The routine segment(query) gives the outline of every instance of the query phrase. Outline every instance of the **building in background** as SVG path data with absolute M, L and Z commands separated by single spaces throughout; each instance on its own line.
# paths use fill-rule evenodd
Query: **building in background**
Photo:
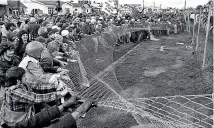
M 127 14 L 134 15 L 139 12 L 139 13 L 142 12 L 142 8 L 141 4 L 123 4 L 125 5 L 120 5 L 119 8 L 119 12 L 122 16 L 123 15 Z
M 18 16 L 24 14 L 27 8 L 20 0 L 15 0 L 17 1 L 11 0 L 0 0 L 0 17 L 3 17 L 4 15 L 11 16 Z
M 53 14 L 57 13 L 56 9 L 57 1 L 55 0 L 22 0 L 24 5 L 27 6 L 26 13 L 27 14 Z M 89 0 L 80 0 L 77 2 L 70 1 L 66 2 L 60 1 L 60 4 L 62 8 L 62 12 L 61 10 L 60 14 L 72 13 L 70 14 L 80 14 L 78 13 L 88 14 L 92 13 L 93 6 L 91 6 L 91 4 Z
M 27 8 L 25 13 L 28 14 L 48 14 L 48 7 L 45 6 L 44 3 L 40 2 L 36 0 L 22 0 L 22 2 Z
M 15 1 L 13 0 L 8 0 L 8 6 L 7 10 L 8 14 L 7 12 L 8 15 L 16 16 L 16 17 L 20 15 L 25 14 L 25 12 L 27 8 L 21 1 L 20 3 L 20 0 Z
M 7 7 L 8 3 L 7 0 L 0 0 L 0 18 L 2 19 L 7 12 Z

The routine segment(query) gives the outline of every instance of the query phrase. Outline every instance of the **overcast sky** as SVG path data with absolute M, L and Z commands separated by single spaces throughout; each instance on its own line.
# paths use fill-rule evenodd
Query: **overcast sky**
M 145 6 L 153 6 L 153 2 L 155 2 L 155 5 L 159 7 L 160 7 L 160 4 L 162 4 L 162 7 L 172 7 L 183 8 L 184 6 L 185 0 L 144 0 L 144 2 Z M 187 7 L 196 7 L 198 5 L 203 5 L 207 3 L 209 1 L 207 0 L 186 0 L 187 4 Z M 142 2 L 143 0 L 119 0 L 119 3 L 122 4 L 142 4 Z M 101 1 L 102 2 L 107 0 L 95 0 L 97 1 Z

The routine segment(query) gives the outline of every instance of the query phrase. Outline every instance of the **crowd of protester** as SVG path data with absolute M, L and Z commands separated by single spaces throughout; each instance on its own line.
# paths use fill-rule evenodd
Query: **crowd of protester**
M 70 62 L 75 64 L 76 60 L 72 56 L 77 53 L 75 43 L 85 37 L 105 31 L 108 27 L 121 26 L 128 28 L 144 23 L 158 23 L 177 24 L 182 27 L 183 19 L 182 14 L 159 14 L 151 16 L 133 17 L 129 15 L 126 15 L 122 17 L 101 15 L 88 16 L 80 14 L 76 16 L 68 14 L 59 16 L 41 15 L 43 16 L 36 15 L 32 16 L 28 15 L 21 16 L 17 18 L 5 17 L 4 21 L 0 22 L 1 28 L 0 43 L 0 78 L 2 106 L 2 126 L 5 128 L 19 128 L 50 127 L 57 128 L 62 127 L 67 128 L 76 127 L 76 120 L 86 113 L 91 108 L 97 104 L 89 99 L 81 99 L 78 97 L 69 93 L 68 88 L 63 81 L 71 81 L 68 75 L 68 70 L 64 67 Z M 128 32 L 122 35 L 118 40 L 116 45 L 120 45 L 124 43 L 138 43 L 145 39 L 149 39 L 154 33 L 150 30 L 142 30 L 144 31 Z M 71 107 L 73 111 L 69 112 Z

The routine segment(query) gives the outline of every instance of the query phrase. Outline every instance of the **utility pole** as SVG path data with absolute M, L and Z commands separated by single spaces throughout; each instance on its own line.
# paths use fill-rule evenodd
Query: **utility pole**
M 144 4 L 144 0 L 143 1 L 143 13 L 144 15 L 144 11 L 145 7 Z
M 160 11 L 162 7 L 162 4 L 160 4 Z
M 119 17 L 119 0 L 115 0 L 114 6 L 115 4 L 115 8 L 117 11 L 117 17 Z
M 155 9 L 155 2 L 153 2 L 154 6 L 154 11 Z
M 186 10 L 186 0 L 185 1 L 184 6 L 184 10 Z
M 17 8 L 18 14 L 19 15 L 21 15 L 20 10 L 20 0 L 17 0 L 17 4 L 18 10 Z

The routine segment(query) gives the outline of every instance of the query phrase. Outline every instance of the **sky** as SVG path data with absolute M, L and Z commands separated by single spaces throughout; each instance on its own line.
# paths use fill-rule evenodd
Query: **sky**
M 172 7 L 183 8 L 184 6 L 185 0 L 144 0 L 144 3 L 145 6 L 152 6 L 154 5 L 153 3 L 155 2 L 155 6 L 161 7 L 160 6 L 161 3 L 163 8 L 166 7 Z M 207 0 L 186 0 L 187 7 L 196 7 L 198 5 L 203 5 L 207 3 L 209 1 Z M 142 4 L 143 2 L 142 2 L 143 0 L 119 0 L 119 3 L 122 4 Z M 94 0 L 97 1 L 102 2 L 107 0 Z

